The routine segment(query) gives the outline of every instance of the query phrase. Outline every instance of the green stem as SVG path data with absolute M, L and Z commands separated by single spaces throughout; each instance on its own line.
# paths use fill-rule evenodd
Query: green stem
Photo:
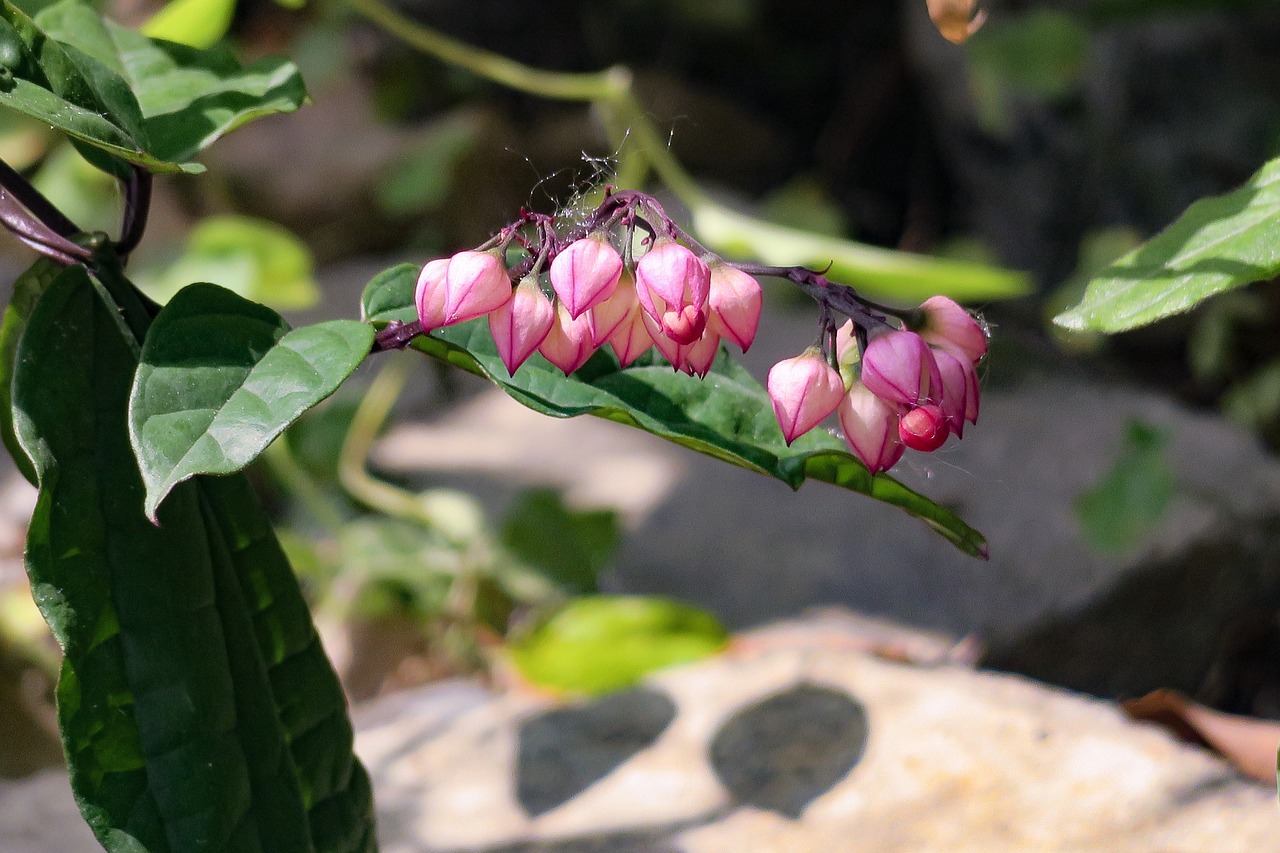
M 366 463 L 377 435 L 404 387 L 407 380 L 409 365 L 404 358 L 391 358 L 375 378 L 355 412 L 341 449 L 338 464 L 339 481 L 354 498 L 371 508 L 395 517 L 408 518 L 432 526 L 415 494 L 381 481 L 369 474 Z

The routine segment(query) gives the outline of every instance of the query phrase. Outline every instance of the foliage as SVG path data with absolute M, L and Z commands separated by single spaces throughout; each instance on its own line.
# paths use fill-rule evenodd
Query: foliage
M 122 271 L 145 225 L 151 173 L 203 171 L 195 158 L 222 135 L 255 118 L 298 109 L 307 95 L 294 65 L 270 58 L 244 68 L 218 41 L 230 20 L 227 3 L 175 0 L 140 33 L 113 23 L 79 0 L 60 0 L 30 16 L 0 0 L 0 104 L 65 134 L 87 162 L 126 185 L 121 239 L 85 234 L 16 172 L 0 168 L 0 222 L 46 256 L 20 278 L 0 329 L 0 431 L 19 465 L 40 489 L 26 554 L 35 600 L 66 654 L 58 687 L 59 715 L 75 796 L 86 819 L 108 851 L 359 851 L 375 849 L 370 782 L 352 751 L 353 734 L 339 681 L 319 642 L 297 577 L 244 471 L 264 453 L 305 503 L 309 476 L 275 440 L 348 378 L 371 352 L 376 330 L 413 318 L 414 267 L 396 266 L 369 285 L 361 318 L 291 328 L 258 298 L 300 304 L 311 294 L 310 258 L 297 241 L 269 224 L 235 216 L 209 219 L 191 236 L 185 254 L 151 282 L 164 307 L 152 302 Z M 511 658 L 532 680 L 593 693 L 630 683 L 653 668 L 715 652 L 727 642 L 724 628 L 709 614 L 672 602 L 585 596 L 548 615 L 573 595 L 592 594 L 619 534 L 611 513 L 572 511 L 546 492 L 526 495 L 496 537 L 472 502 L 439 489 L 415 494 L 376 479 L 366 471 L 369 447 L 394 398 L 374 386 L 353 415 L 334 473 L 353 498 L 376 512 L 355 520 L 315 500 L 317 519 L 331 525 L 338 558 L 364 580 L 362 605 L 376 610 L 402 591 L 421 611 L 502 636 L 519 604 L 534 610 L 528 631 L 511 642 Z M 625 369 L 603 354 L 566 379 L 537 356 L 514 380 L 505 375 L 490 338 L 471 325 L 418 337 L 412 345 L 439 360 L 488 377 L 525 405 L 557 418 L 589 413 L 628 424 L 793 486 L 816 478 L 903 508 L 970 554 L 985 553 L 985 540 L 949 510 L 866 468 L 830 435 L 814 433 L 786 446 L 763 388 L 722 352 L 705 383 L 650 362 Z M 957 295 L 999 297 L 1025 291 L 1025 277 L 979 264 L 912 257 L 743 217 L 708 199 L 666 152 L 622 76 L 562 76 L 474 60 L 483 54 L 454 47 L 453 62 L 595 104 L 634 125 L 647 166 L 687 200 L 696 229 L 712 244 L 787 263 L 832 261 L 850 280 L 911 298 L 935 291 L 938 277 Z M 414 152 L 382 189 L 382 204 L 398 212 L 436 204 L 459 151 L 477 131 L 462 120 L 439 129 L 432 152 Z M 93 184 L 66 175 L 60 185 L 74 195 Z
M 1280 231 L 1280 158 L 1267 163 L 1243 187 L 1224 195 L 1198 201 L 1166 229 L 1098 274 L 1089 284 L 1081 303 L 1055 317 L 1055 323 L 1072 330 L 1114 332 L 1135 328 L 1187 310 L 1213 295 L 1280 274 L 1280 259 L 1274 250 Z

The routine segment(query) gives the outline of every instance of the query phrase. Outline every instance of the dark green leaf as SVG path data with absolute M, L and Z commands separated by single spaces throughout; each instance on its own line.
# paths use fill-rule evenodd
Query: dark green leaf
M 1090 282 L 1081 303 L 1054 318 L 1056 323 L 1070 329 L 1115 332 L 1135 328 L 1190 309 L 1205 299 L 1226 290 L 1273 277 L 1280 273 L 1280 255 L 1274 250 L 1280 239 L 1280 158 L 1267 163 L 1246 185 L 1228 194 L 1199 200 L 1161 233 L 1114 263 Z
M 34 597 L 66 653 L 58 691 L 59 713 L 74 791 L 86 819 L 104 846 L 114 853 L 177 851 L 362 851 L 373 850 L 369 782 L 351 754 L 351 731 L 336 678 L 324 657 L 294 579 L 243 477 L 184 484 L 168 500 L 156 527 L 141 512 L 144 490 L 128 442 L 126 408 L 139 353 L 136 337 L 81 267 L 62 271 L 39 298 L 19 344 L 13 387 L 14 420 L 18 441 L 38 474 L 40 493 L 29 533 L 27 556 Z
M 615 553 L 620 536 L 617 514 L 610 510 L 575 510 L 567 506 L 556 490 L 540 489 L 522 493 L 507 516 L 502 535 L 503 545 L 525 563 L 536 568 L 571 594 L 597 593 L 599 576 Z
M 16 280 L 12 298 L 3 315 L 3 323 L 0 327 L 0 436 L 13 459 L 28 481 L 35 485 L 36 474 L 24 452 L 19 448 L 14 430 L 12 402 L 13 378 L 18 346 L 30 315 L 43 293 L 64 269 L 51 260 L 39 260 Z
M 147 488 L 145 511 L 151 517 L 172 486 L 198 473 L 223 474 L 241 470 L 301 414 L 334 391 L 368 354 L 374 330 L 366 324 L 348 320 L 331 321 L 290 331 L 282 319 L 272 311 L 213 284 L 195 284 L 183 290 L 164 308 L 148 332 L 130 401 L 130 434 Z
M 435 331 L 414 341 L 414 347 L 438 359 L 492 380 L 512 397 L 533 410 L 558 418 L 590 414 L 639 428 L 699 452 L 778 479 L 797 489 L 807 479 L 819 479 L 900 507 L 923 520 L 966 553 L 985 556 L 986 540 L 950 511 L 884 475 L 872 477 L 839 439 L 817 429 L 786 446 L 765 390 L 752 376 L 722 353 L 707 378 L 703 381 L 678 373 L 665 364 L 620 368 L 610 352 L 599 351 L 579 372 L 568 378 L 537 354 L 509 379 L 483 320 Z M 378 275 L 366 289 L 363 302 L 365 317 L 376 324 L 414 321 L 413 295 L 418 269 L 406 263 Z
M 225 49 L 200 50 L 168 42 L 158 42 L 100 17 L 92 7 L 78 0 L 63 0 L 41 10 L 34 21 L 6 0 L 0 6 L 0 54 L 14 79 L 11 87 L 0 87 L 0 103 L 67 133 L 82 146 L 155 171 L 203 171 L 190 159 L 222 135 L 255 117 L 297 109 L 306 98 L 305 90 L 293 64 L 280 60 L 264 60 L 243 69 Z
M 623 596 L 596 596 L 575 599 L 523 640 L 508 647 L 510 657 L 523 676 L 537 685 L 576 693 L 599 694 L 632 686 L 648 673 L 670 665 L 695 661 L 722 650 L 729 634 L 714 616 L 696 607 L 657 597 Z
M 1173 476 L 1164 455 L 1168 435 L 1135 420 L 1128 425 L 1115 465 L 1095 487 L 1077 499 L 1075 505 L 1077 516 L 1088 541 L 1096 548 L 1106 551 L 1123 551 L 1137 545 L 1149 534 L 1164 515 L 1173 493 Z

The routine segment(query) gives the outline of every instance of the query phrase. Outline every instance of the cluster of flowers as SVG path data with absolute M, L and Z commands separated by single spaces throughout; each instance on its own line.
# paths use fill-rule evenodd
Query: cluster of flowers
M 567 375 L 579 369 L 597 349 L 608 343 L 624 368 L 653 346 L 678 370 L 703 378 L 710 369 L 723 340 L 747 351 L 756 336 L 763 296 L 755 274 L 790 279 L 820 302 L 822 334 L 819 345 L 772 367 L 767 384 L 775 413 L 788 445 L 837 410 L 847 444 L 873 473 L 890 469 L 907 447 L 931 452 L 978 417 L 977 362 L 986 354 L 986 332 L 963 308 L 945 297 L 934 297 L 915 310 L 901 312 L 865 301 L 847 286 L 831 283 L 814 270 L 729 264 L 703 249 L 668 218 L 654 198 L 635 192 L 612 192 L 587 221 L 561 238 L 551 217 L 526 212 L 486 245 L 427 263 L 419 275 L 415 297 L 421 333 L 485 316 L 502 361 L 512 376 L 536 350 Z M 525 257 L 508 269 L 508 250 L 514 243 L 525 250 Z M 849 317 L 838 330 L 832 317 Z
M 769 371 L 768 386 L 775 413 L 788 444 L 836 411 L 847 444 L 872 473 L 890 470 L 907 448 L 930 453 L 943 445 L 951 434 L 962 437 L 965 423 L 976 423 L 979 410 L 979 389 L 976 368 L 988 349 L 985 329 L 963 308 L 946 297 L 934 296 L 906 316 L 903 329 L 878 325 L 870 337 L 850 320 L 838 330 L 832 352 L 826 354 L 814 346 L 801 355 L 778 363 Z

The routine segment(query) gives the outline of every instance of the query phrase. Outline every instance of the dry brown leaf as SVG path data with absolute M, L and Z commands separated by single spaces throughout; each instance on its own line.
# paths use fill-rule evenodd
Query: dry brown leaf
M 930 17 L 941 34 L 950 41 L 957 44 L 962 43 L 981 27 L 986 17 L 985 11 L 977 9 L 977 0 L 927 0 Z
M 1277 773 L 1277 747 L 1280 742 L 1280 722 L 1229 714 L 1208 708 L 1173 690 L 1157 690 L 1139 699 L 1123 702 L 1123 709 L 1132 719 L 1155 723 L 1164 727 L 1182 740 L 1204 746 L 1220 754 L 1245 775 L 1258 781 L 1275 785 Z

